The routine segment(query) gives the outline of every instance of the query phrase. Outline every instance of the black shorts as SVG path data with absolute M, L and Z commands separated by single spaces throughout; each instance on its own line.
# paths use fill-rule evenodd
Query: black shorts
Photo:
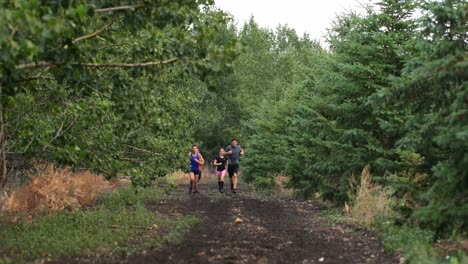
M 231 177 L 235 174 L 233 173 L 238 173 L 239 165 L 240 164 L 232 164 L 234 165 L 229 164 L 228 167 L 228 171 L 229 177 Z
M 194 175 L 199 175 L 200 176 L 201 175 L 201 171 L 199 170 L 191 170 L 192 173 L 194 173 Z

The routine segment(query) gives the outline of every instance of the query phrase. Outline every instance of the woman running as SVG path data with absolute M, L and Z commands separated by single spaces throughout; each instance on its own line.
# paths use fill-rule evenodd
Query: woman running
M 200 152 L 199 154 L 198 148 L 196 144 L 192 144 L 192 151 L 190 154 L 190 164 L 191 168 L 190 169 L 190 186 L 189 193 L 191 194 L 193 188 L 194 193 L 198 193 L 198 182 L 200 174 L 200 165 L 204 164 L 204 160 L 201 154 Z
M 222 193 L 224 192 L 224 177 L 226 173 L 226 170 L 227 158 L 224 156 L 225 152 L 223 148 L 221 148 L 219 152 L 219 156 L 215 158 L 214 163 L 217 167 L 217 171 L 218 181 L 219 192 Z

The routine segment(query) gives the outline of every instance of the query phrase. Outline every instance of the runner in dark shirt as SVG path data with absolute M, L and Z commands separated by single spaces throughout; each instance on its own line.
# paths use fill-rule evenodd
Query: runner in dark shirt
M 223 148 L 221 148 L 219 154 L 219 156 L 215 158 L 214 163 L 217 167 L 217 171 L 216 173 L 218 177 L 218 183 L 219 191 L 220 193 L 224 193 L 224 177 L 226 173 L 226 168 L 227 158 L 224 156 L 225 152 Z
M 229 163 L 228 166 L 228 172 L 231 183 L 231 189 L 234 194 L 237 192 L 238 175 L 239 165 L 239 157 L 244 154 L 244 150 L 238 145 L 237 138 L 236 140 L 235 138 L 231 140 L 231 144 L 226 148 L 226 152 L 225 154 L 229 155 L 228 158 Z

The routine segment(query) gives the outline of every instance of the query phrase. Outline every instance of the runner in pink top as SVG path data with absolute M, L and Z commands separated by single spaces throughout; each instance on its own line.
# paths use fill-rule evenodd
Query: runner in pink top
M 227 158 L 224 156 L 225 152 L 223 148 L 221 148 L 219 154 L 219 156 L 215 158 L 214 163 L 217 167 L 217 171 L 216 173 L 218 177 L 218 182 L 219 192 L 222 193 L 224 192 L 224 177 L 226 173 Z

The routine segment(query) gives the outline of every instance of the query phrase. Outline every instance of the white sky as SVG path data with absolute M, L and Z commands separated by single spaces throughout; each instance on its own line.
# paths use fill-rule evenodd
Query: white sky
M 295 29 L 298 35 L 302 36 L 304 32 L 309 34 L 310 38 L 323 42 L 326 29 L 330 26 L 332 21 L 336 15 L 351 10 L 359 11 L 361 4 L 375 3 L 377 0 L 214 0 L 217 6 L 233 15 L 240 28 L 248 18 L 253 15 L 257 23 L 262 27 L 266 27 L 274 29 L 280 24 L 286 24 L 291 28 Z

